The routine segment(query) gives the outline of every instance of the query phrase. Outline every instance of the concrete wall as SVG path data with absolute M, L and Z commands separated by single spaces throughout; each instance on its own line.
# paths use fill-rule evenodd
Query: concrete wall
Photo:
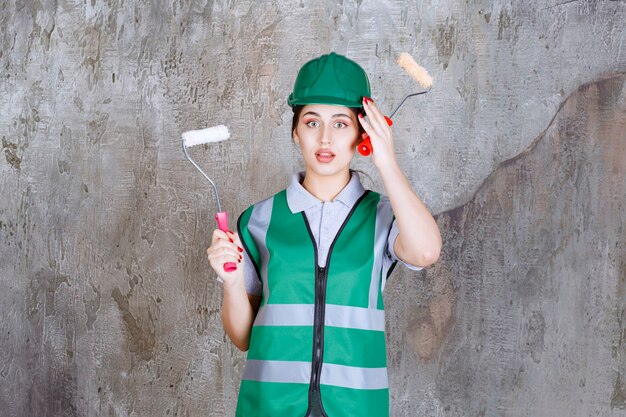
M 437 215 L 446 242 L 442 259 L 434 268 L 417 274 L 397 268 L 386 290 L 392 411 L 393 416 L 626 416 L 626 111 L 624 33 L 626 5 L 623 1 L 492 1 L 408 2 L 394 1 L 145 2 L 88 0 L 81 2 L 1 2 L 0 71 L 0 416 L 232 416 L 245 356 L 228 343 L 220 324 L 221 291 L 205 259 L 216 204 L 206 182 L 182 156 L 180 133 L 225 122 L 232 129 L 231 141 L 192 150 L 218 184 L 232 221 L 250 203 L 283 188 L 290 174 L 303 166 L 289 136 L 290 111 L 285 102 L 299 66 L 311 57 L 333 50 L 357 59 L 369 72 L 375 101 L 388 110 L 416 86 L 393 62 L 396 53 L 408 50 L 436 79 L 432 92 L 407 102 L 394 124 L 399 159 L 416 190 Z M 358 157 L 353 166 L 370 174 L 369 187 L 384 191 L 370 160 Z

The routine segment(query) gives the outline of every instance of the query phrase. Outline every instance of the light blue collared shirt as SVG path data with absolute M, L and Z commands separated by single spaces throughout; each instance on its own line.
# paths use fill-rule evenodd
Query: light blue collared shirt
M 294 214 L 304 211 L 306 216 L 318 249 L 318 266 L 325 266 L 329 248 L 343 223 L 354 205 L 366 190 L 362 185 L 358 173 L 352 171 L 350 180 L 340 193 L 335 197 L 334 201 L 321 201 L 306 190 L 301 184 L 304 179 L 304 171 L 294 174 L 286 191 L 287 202 L 290 210 Z M 409 268 L 416 271 L 423 268 L 408 264 L 398 259 L 394 251 L 394 243 L 399 233 L 395 218 L 389 233 L 386 249 L 383 256 L 383 267 L 384 277 L 395 261 L 399 261 Z M 252 295 L 262 296 L 262 285 L 254 267 L 245 250 L 243 256 L 244 261 L 245 285 L 247 292 Z M 389 201 L 385 195 L 380 198 Z

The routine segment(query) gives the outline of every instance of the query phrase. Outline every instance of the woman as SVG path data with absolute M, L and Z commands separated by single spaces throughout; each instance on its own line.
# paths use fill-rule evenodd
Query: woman
M 303 156 L 306 171 L 295 175 L 287 189 L 248 208 L 238 220 L 238 233 L 214 231 L 211 245 L 207 251 L 209 262 L 225 285 L 222 314 L 225 331 L 236 346 L 248 354 L 237 406 L 237 416 L 352 416 L 388 416 L 389 410 L 382 292 L 386 279 L 398 260 L 413 270 L 428 266 L 438 259 L 442 241 L 438 227 L 428 210 L 412 190 L 395 157 L 392 131 L 371 98 L 367 75 L 359 65 L 343 56 L 332 53 L 310 61 L 299 71 L 293 91 L 288 100 L 294 111 L 292 135 Z M 362 188 L 357 172 L 350 171 L 350 163 L 364 131 L 370 136 L 373 149 L 372 161 L 380 173 L 388 198 Z M 237 262 L 240 268 L 229 274 L 222 269 L 225 262 Z

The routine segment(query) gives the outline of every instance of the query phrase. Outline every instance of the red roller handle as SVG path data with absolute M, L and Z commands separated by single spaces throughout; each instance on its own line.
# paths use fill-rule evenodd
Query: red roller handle
M 228 216 L 227 212 L 218 212 L 215 216 L 219 229 L 225 232 L 229 232 L 228 223 Z M 223 265 L 225 272 L 232 272 L 237 269 L 237 265 L 233 262 L 228 262 Z
M 372 147 L 370 138 L 368 134 L 366 133 L 362 133 L 362 141 L 359 143 L 358 148 L 358 152 L 363 156 L 368 156 L 370 155 L 372 151 Z
M 358 151 L 361 155 L 365 156 L 369 156 L 370 155 L 372 151 L 372 147 L 370 138 L 368 134 L 366 133 L 362 133 L 362 139 L 361 143 L 359 143 L 358 147 Z M 388 125 L 391 126 L 393 125 L 393 122 L 389 117 L 385 116 L 384 117 Z

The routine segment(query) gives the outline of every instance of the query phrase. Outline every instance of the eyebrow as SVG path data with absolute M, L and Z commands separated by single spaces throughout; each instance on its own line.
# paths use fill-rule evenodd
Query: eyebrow
M 330 118 L 343 117 L 350 118 L 350 116 L 346 114 L 342 113 L 337 113 L 339 114 L 335 114 Z M 321 117 L 321 115 L 315 112 L 310 111 L 306 113 L 302 116 L 311 115 L 318 117 Z

